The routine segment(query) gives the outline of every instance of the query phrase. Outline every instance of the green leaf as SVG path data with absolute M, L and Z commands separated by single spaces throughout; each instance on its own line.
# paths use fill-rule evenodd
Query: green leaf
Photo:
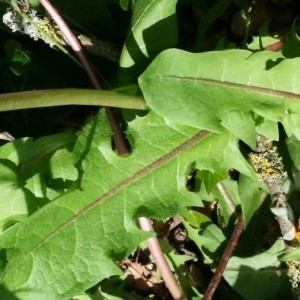
M 220 211 L 220 222 L 223 227 L 227 226 L 230 220 L 232 220 L 232 209 L 228 204 L 222 193 L 221 195 L 219 188 L 215 187 L 213 193 L 218 201 L 218 203 Z M 240 196 L 238 188 L 238 183 L 232 179 L 228 179 L 221 182 L 227 194 L 233 202 L 236 207 L 240 205 Z
M 183 220 L 183 223 L 188 233 L 189 238 L 193 240 L 197 246 L 201 251 L 204 257 L 204 262 L 208 264 L 212 264 L 217 256 L 216 254 L 217 250 L 220 255 L 220 248 L 221 244 L 227 240 L 220 228 L 211 221 L 201 223 L 199 229 L 194 228 L 187 222 Z
M 18 222 L 26 218 L 31 214 L 36 211 L 38 207 L 38 203 L 35 200 L 35 198 L 27 189 L 21 188 L 16 190 L 10 190 L 6 189 L 1 191 L 0 212 L 0 232 Z
M 263 195 L 267 193 L 265 189 L 266 187 L 261 186 L 258 182 L 254 182 L 253 180 L 248 177 L 241 175 L 239 181 L 238 185 L 239 189 L 239 193 L 244 219 L 246 225 L 248 224 L 251 218 L 257 209 L 260 205 L 263 198 L 264 200 Z
M 138 80 L 145 98 L 150 108 L 165 118 L 168 123 L 188 125 L 197 128 L 218 132 L 225 127 L 246 143 L 253 147 L 253 128 L 254 120 L 259 116 L 261 120 L 266 120 L 274 122 L 283 122 L 285 127 L 288 120 L 292 124 L 289 128 L 289 134 L 297 134 L 300 127 L 298 115 L 300 108 L 299 102 L 300 96 L 300 90 L 296 83 L 300 80 L 300 76 L 294 65 L 300 64 L 300 59 L 285 59 L 278 53 L 264 51 L 253 54 L 249 51 L 239 50 L 232 50 L 218 51 L 194 54 L 174 49 L 164 51 L 158 56 Z M 274 126 L 273 136 L 277 130 Z
M 278 270 L 279 265 L 278 256 L 284 251 L 285 247 L 283 240 L 278 240 L 269 250 L 255 256 L 246 258 L 232 257 L 229 262 L 225 270 L 224 275 L 225 280 L 246 300 L 259 299 L 278 299 L 278 297 L 292 299 L 290 292 L 291 291 L 287 277 L 283 272 L 279 273 Z
M 31 7 L 37 7 L 41 5 L 39 1 L 37 0 L 28 0 L 28 2 L 29 2 Z
M 299 171 L 300 169 L 300 155 L 299 151 L 300 141 L 294 137 L 293 136 L 287 139 L 287 145 L 289 152 L 290 155 L 292 160 L 295 165 L 295 166 Z
M 218 201 L 219 214 L 219 225 L 222 227 L 227 227 L 228 223 L 232 218 L 232 207 L 228 205 L 227 199 L 224 199 L 224 194 L 220 193 L 220 188 L 215 185 L 219 182 L 215 182 L 215 184 L 212 189 L 210 193 L 207 192 L 206 188 L 201 187 L 200 191 L 197 193 L 200 199 L 207 201 Z M 226 178 L 225 180 L 219 181 L 222 185 L 227 195 L 225 196 L 230 198 L 235 206 L 240 206 L 240 197 L 238 187 L 238 183 L 232 179 Z M 206 217 L 194 211 L 188 211 L 190 212 L 186 215 L 183 216 L 188 220 L 191 225 L 195 226 L 199 226 L 199 221 Z
M 0 204 L 1 208 L 0 213 L 0 231 L 24 219 L 37 210 L 37 208 L 47 201 L 38 201 L 36 197 L 44 198 L 43 185 L 46 189 L 46 178 L 42 179 L 42 172 L 48 172 L 48 178 L 59 178 L 59 176 L 65 180 L 76 180 L 78 176 L 76 169 L 69 158 L 71 154 L 66 150 L 62 158 L 61 155 L 64 147 L 70 146 L 75 140 L 74 134 L 58 134 L 47 137 L 43 137 L 34 141 L 31 139 L 21 139 L 8 143 L 0 148 L 0 154 L 2 159 L 0 161 L 0 186 L 2 193 Z M 70 163 L 65 166 L 60 160 Z M 36 183 L 37 178 L 34 174 L 38 174 L 39 181 Z
M 180 254 L 176 253 L 174 249 L 168 244 L 162 240 L 161 242 L 160 240 L 160 245 L 165 255 L 169 265 L 172 271 L 176 273 L 181 286 L 185 292 L 186 297 L 188 297 L 188 299 L 192 299 L 195 294 L 195 292 L 193 291 L 191 283 L 187 275 L 186 269 L 184 265 L 184 263 L 188 261 L 193 259 L 193 256 L 189 255 Z
M 54 135 L 42 137 L 30 143 L 28 141 L 24 148 L 22 144 L 18 148 L 18 155 L 20 160 L 19 165 L 21 178 L 25 180 L 31 177 L 35 174 L 46 171 L 54 173 L 57 172 L 54 168 L 60 167 L 57 164 L 60 162 L 56 162 L 56 164 L 49 165 L 48 162 L 57 150 L 67 148 L 73 145 L 77 137 L 73 134 L 67 133 L 62 133 Z M 67 169 L 72 168 L 72 165 L 64 167 Z M 65 172 L 66 179 L 68 179 L 68 176 Z
M 295 247 L 297 248 L 294 248 L 285 254 L 280 257 L 281 262 L 282 261 L 297 260 L 299 260 L 300 258 L 300 249 L 299 247 Z
M 51 167 L 49 171 L 50 174 L 53 179 L 57 179 L 60 178 L 64 180 L 68 180 L 75 181 L 78 177 L 78 173 L 76 167 L 74 166 L 74 162 L 72 153 L 67 149 L 61 149 L 61 150 L 54 152 L 56 153 L 52 156 L 50 164 L 51 164 Z
M 209 170 L 205 169 L 200 171 L 199 173 L 199 177 L 203 182 L 205 186 L 205 189 L 209 195 L 213 189 L 216 185 L 217 183 L 225 179 L 228 175 L 228 170 L 219 168 L 216 173 L 214 170 Z
M 283 55 L 288 58 L 292 58 L 299 57 L 300 53 L 299 49 L 300 43 L 300 39 L 297 33 L 297 30 L 299 29 L 295 28 L 300 26 L 296 26 L 298 20 L 295 20 L 292 25 L 290 30 L 289 31 L 286 35 L 286 39 L 284 43 L 283 42 L 282 53 Z
M 256 130 L 257 133 L 264 136 L 268 139 L 275 141 L 277 141 L 279 140 L 279 136 L 278 123 L 273 121 L 265 120 L 263 122 L 257 125 Z
M 123 85 L 136 82 L 136 78 L 140 75 L 155 56 L 161 51 L 171 47 L 174 47 L 177 42 L 177 31 L 176 8 L 177 0 L 137 0 L 134 4 L 132 19 L 129 33 L 126 40 L 120 59 L 120 68 L 119 79 Z
M 189 206 L 194 203 L 195 194 L 186 190 L 186 182 L 190 165 L 194 164 L 197 168 L 214 170 L 216 166 L 222 165 L 224 169 L 233 167 L 249 176 L 253 176 L 252 169 L 239 153 L 237 139 L 225 130 L 222 134 L 218 135 L 183 126 L 175 128 L 167 126 L 163 119 L 152 113 L 142 118 L 137 118 L 129 124 L 128 135 L 134 150 L 128 157 L 118 157 L 111 148 L 111 135 L 108 123 L 103 114 L 91 121 L 77 139 L 73 153 L 77 158 L 77 166 L 82 172 L 81 189 L 63 195 L 43 208 L 23 222 L 5 231 L 0 237 L 0 247 L 6 250 L 7 264 L 2 282 L 9 291 L 13 292 L 22 299 L 32 299 L 32 292 L 42 291 L 51 295 L 55 294 L 55 299 L 65 299 L 81 293 L 103 279 L 120 273 L 114 262 L 128 256 L 138 244 L 146 239 L 151 233 L 141 232 L 136 223 L 138 217 L 145 216 L 160 219 L 176 215 L 181 207 Z M 215 155 L 221 151 L 228 154 Z
M 221 124 L 236 136 L 241 139 L 253 149 L 255 149 L 256 145 L 256 138 L 255 123 L 252 117 L 248 112 L 244 113 L 238 110 L 235 109 L 231 111 L 228 111 L 226 115 L 225 114 L 223 118 Z
M 194 227 L 198 227 L 203 223 L 208 222 L 211 220 L 206 216 L 205 215 L 193 210 L 188 210 L 186 214 L 183 215 L 183 216 L 188 222 L 188 223 Z
M 62 148 L 58 149 L 52 148 L 52 151 L 57 151 L 54 153 L 48 153 L 48 155 L 39 157 L 39 161 L 34 163 L 33 162 L 34 167 L 30 167 L 25 171 L 27 180 L 26 181 L 26 186 L 35 196 L 44 200 L 39 204 L 43 205 L 42 203 L 48 200 L 52 200 L 57 197 L 66 192 L 72 187 L 75 188 L 74 182 L 78 179 L 78 173 L 72 153 L 66 148 L 71 145 L 66 139 L 66 143 L 61 145 Z M 44 141 L 48 141 L 50 147 L 51 144 L 51 137 L 47 137 Z M 32 148 L 33 148 L 39 145 L 33 144 Z M 24 171 L 20 174 L 24 176 Z
M 11 161 L 4 159 L 0 159 L 0 187 L 1 191 L 0 204 L 0 231 L 1 233 L 4 229 L 25 218 L 36 210 L 38 206 L 35 201 L 35 197 L 26 189 L 21 187 L 19 181 L 17 171 L 17 167 Z
M 22 155 L 20 153 L 19 149 L 21 149 L 21 153 L 27 152 L 30 150 L 28 150 L 32 142 L 32 138 L 21 138 L 23 139 L 18 139 L 8 143 L 0 147 L 0 156 L 3 160 L 3 158 L 7 159 L 12 162 L 16 165 L 19 165 L 22 160 Z
M 5 45 L 5 49 L 10 60 L 11 65 L 11 69 L 14 74 L 18 76 L 20 75 L 24 75 L 32 66 L 31 57 L 31 53 L 28 51 L 24 51 L 19 43 L 14 40 L 8 40 Z

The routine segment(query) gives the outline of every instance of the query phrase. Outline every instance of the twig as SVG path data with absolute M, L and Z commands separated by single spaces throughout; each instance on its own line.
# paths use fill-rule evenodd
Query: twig
M 173 298 L 177 300 L 183 300 L 187 299 L 182 290 L 179 284 L 171 270 L 166 260 L 158 241 L 157 237 L 152 237 L 147 240 L 147 244 L 152 256 L 155 263 L 158 268 L 165 283 Z M 145 231 L 154 231 L 150 219 L 144 217 L 140 217 L 139 220 L 140 227 Z
M 229 260 L 231 258 L 232 254 L 235 249 L 240 236 L 243 230 L 244 226 L 244 222 L 242 217 L 241 215 L 238 219 L 237 223 L 229 241 L 226 247 L 215 272 L 203 297 L 203 300 L 211 300 L 217 288 L 222 277 Z
M 57 11 L 53 5 L 47 0 L 39 0 L 40 2 L 53 19 L 62 32 L 64 37 L 79 59 L 83 66 L 91 82 L 95 89 L 101 89 L 101 85 L 88 59 L 80 42 L 76 36 L 75 36 L 61 16 Z M 114 142 L 119 155 L 129 154 L 129 150 L 125 141 L 123 133 L 120 127 L 117 119 L 113 109 L 105 106 L 105 110 L 109 120 L 112 129 Z

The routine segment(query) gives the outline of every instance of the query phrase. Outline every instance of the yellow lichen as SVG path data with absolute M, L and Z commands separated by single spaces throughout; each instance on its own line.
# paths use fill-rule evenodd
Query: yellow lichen
M 284 171 L 284 167 L 282 163 L 282 158 L 278 154 L 277 148 L 273 145 L 272 147 L 263 152 L 251 152 L 249 155 L 250 160 L 256 172 L 258 178 L 261 182 L 266 184 L 276 182 L 279 184 L 283 183 L 287 176 L 286 172 Z

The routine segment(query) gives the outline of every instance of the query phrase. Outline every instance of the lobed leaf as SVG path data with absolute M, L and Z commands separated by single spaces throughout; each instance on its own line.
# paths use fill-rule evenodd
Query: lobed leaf
M 101 118 L 92 120 L 86 127 L 76 142 L 73 153 L 77 160 L 76 164 L 82 174 L 80 182 L 82 189 L 67 193 L 44 207 L 26 220 L 5 231 L 0 237 L 0 247 L 6 254 L 7 262 L 2 280 L 2 287 L 24 300 L 33 298 L 34 293 L 43 292 L 43 295 L 49 295 L 54 299 L 64 299 L 81 293 L 104 278 L 121 273 L 114 262 L 127 256 L 139 243 L 147 238 L 151 233 L 141 232 L 136 223 L 138 217 L 143 216 L 159 219 L 173 216 L 186 206 L 201 205 L 201 201 L 195 193 L 189 192 L 185 187 L 191 164 L 199 169 L 215 171 L 217 165 L 227 170 L 233 167 L 248 176 L 254 176 L 254 172 L 238 151 L 238 140 L 227 131 L 217 135 L 186 126 L 171 127 L 166 125 L 163 119 L 152 113 L 142 118 L 138 118 L 129 124 L 128 134 L 134 152 L 127 157 L 118 157 L 111 148 L 111 139 L 109 126 L 102 112 Z
M 224 127 L 253 148 L 255 147 L 255 127 L 265 121 L 273 122 L 273 129 L 268 131 L 271 136 L 276 135 L 277 129 L 276 122 L 282 122 L 288 134 L 299 136 L 300 123 L 298 118 L 300 93 L 299 83 L 300 77 L 296 66 L 300 64 L 300 58 L 284 59 L 281 54 L 267 51 L 255 53 L 242 50 L 234 50 L 218 51 L 194 54 L 174 49 L 169 49 L 160 54 L 153 62 L 140 78 L 139 82 L 145 98 L 150 108 L 163 117 L 168 123 L 189 125 L 196 128 L 210 130 L 217 133 Z
M 260 186 L 251 184 L 256 180 L 255 173 L 240 152 L 238 143 L 240 138 L 254 148 L 256 131 L 265 132 L 270 136 L 278 136 L 277 122 L 282 122 L 289 135 L 293 134 L 297 136 L 300 126 L 297 116 L 299 111 L 297 86 L 284 78 L 279 85 L 279 74 L 289 74 L 292 65 L 298 61 L 283 60 L 277 53 L 259 53 L 251 55 L 246 51 L 226 51 L 200 54 L 192 54 L 176 50 L 168 50 L 160 55 L 140 78 L 140 84 L 148 104 L 152 110 L 146 117 L 138 118 L 131 122 L 127 132 L 133 151 L 128 157 L 118 157 L 111 148 L 111 132 L 103 112 L 90 122 L 76 140 L 72 158 L 65 152 L 51 155 L 55 173 L 72 181 L 76 178 L 72 173 L 73 168 L 61 171 L 61 158 L 73 162 L 80 175 L 78 179 L 81 188 L 65 193 L 30 217 L 5 231 L 0 237 L 0 254 L 2 269 L 2 289 L 24 300 L 36 298 L 66 299 L 81 293 L 101 280 L 120 273 L 114 262 L 122 259 L 132 252 L 134 248 L 152 233 L 141 232 L 136 224 L 138 217 L 143 216 L 159 219 L 170 217 L 180 212 L 186 213 L 187 206 L 201 206 L 201 199 L 197 193 L 189 192 L 186 187 L 187 177 L 192 169 L 199 170 L 199 175 L 205 186 L 206 191 L 210 192 L 218 182 L 228 178 L 228 169 L 235 169 L 242 173 L 240 184 L 230 183 L 232 196 L 241 203 L 247 222 L 257 207 L 261 195 Z M 208 263 L 213 263 L 213 257 L 225 239 L 221 230 L 209 222 L 201 221 L 203 236 L 198 236 L 199 231 L 186 224 L 190 235 L 202 250 Z M 12 155 L 9 148 L 5 149 L 9 162 L 17 163 L 18 157 Z M 36 172 L 29 169 L 22 178 L 31 180 Z M 25 158 L 35 167 L 34 154 Z M 33 151 L 42 152 L 38 145 Z M 39 190 L 35 195 L 44 195 Z M 234 62 L 236 67 L 234 72 L 232 66 Z

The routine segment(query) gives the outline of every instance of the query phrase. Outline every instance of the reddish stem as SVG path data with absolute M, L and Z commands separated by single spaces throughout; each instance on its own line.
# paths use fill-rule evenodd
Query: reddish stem
M 173 298 L 177 300 L 185 300 L 187 299 L 182 290 L 179 284 L 171 270 L 168 264 L 161 248 L 158 241 L 157 237 L 152 237 L 147 240 L 147 244 L 154 261 L 159 270 L 164 281 Z M 150 219 L 142 217 L 140 217 L 139 220 L 140 227 L 145 231 L 153 231 L 153 227 Z
M 93 68 L 90 63 L 79 40 L 73 33 L 61 16 L 52 4 L 47 0 L 39 0 L 45 9 L 50 15 L 62 32 L 64 37 L 79 59 L 83 66 L 91 82 L 95 89 L 101 89 L 101 85 L 95 73 Z M 125 141 L 124 136 L 114 112 L 113 108 L 106 107 L 105 110 L 110 123 L 112 129 L 113 137 L 116 149 L 119 155 L 123 155 L 129 153 L 129 150 Z
M 235 249 L 240 236 L 243 230 L 244 226 L 244 222 L 242 216 L 239 216 L 237 223 L 229 241 L 226 247 L 222 256 L 215 272 L 203 297 L 203 300 L 211 300 L 219 284 L 229 260 L 231 257 Z

